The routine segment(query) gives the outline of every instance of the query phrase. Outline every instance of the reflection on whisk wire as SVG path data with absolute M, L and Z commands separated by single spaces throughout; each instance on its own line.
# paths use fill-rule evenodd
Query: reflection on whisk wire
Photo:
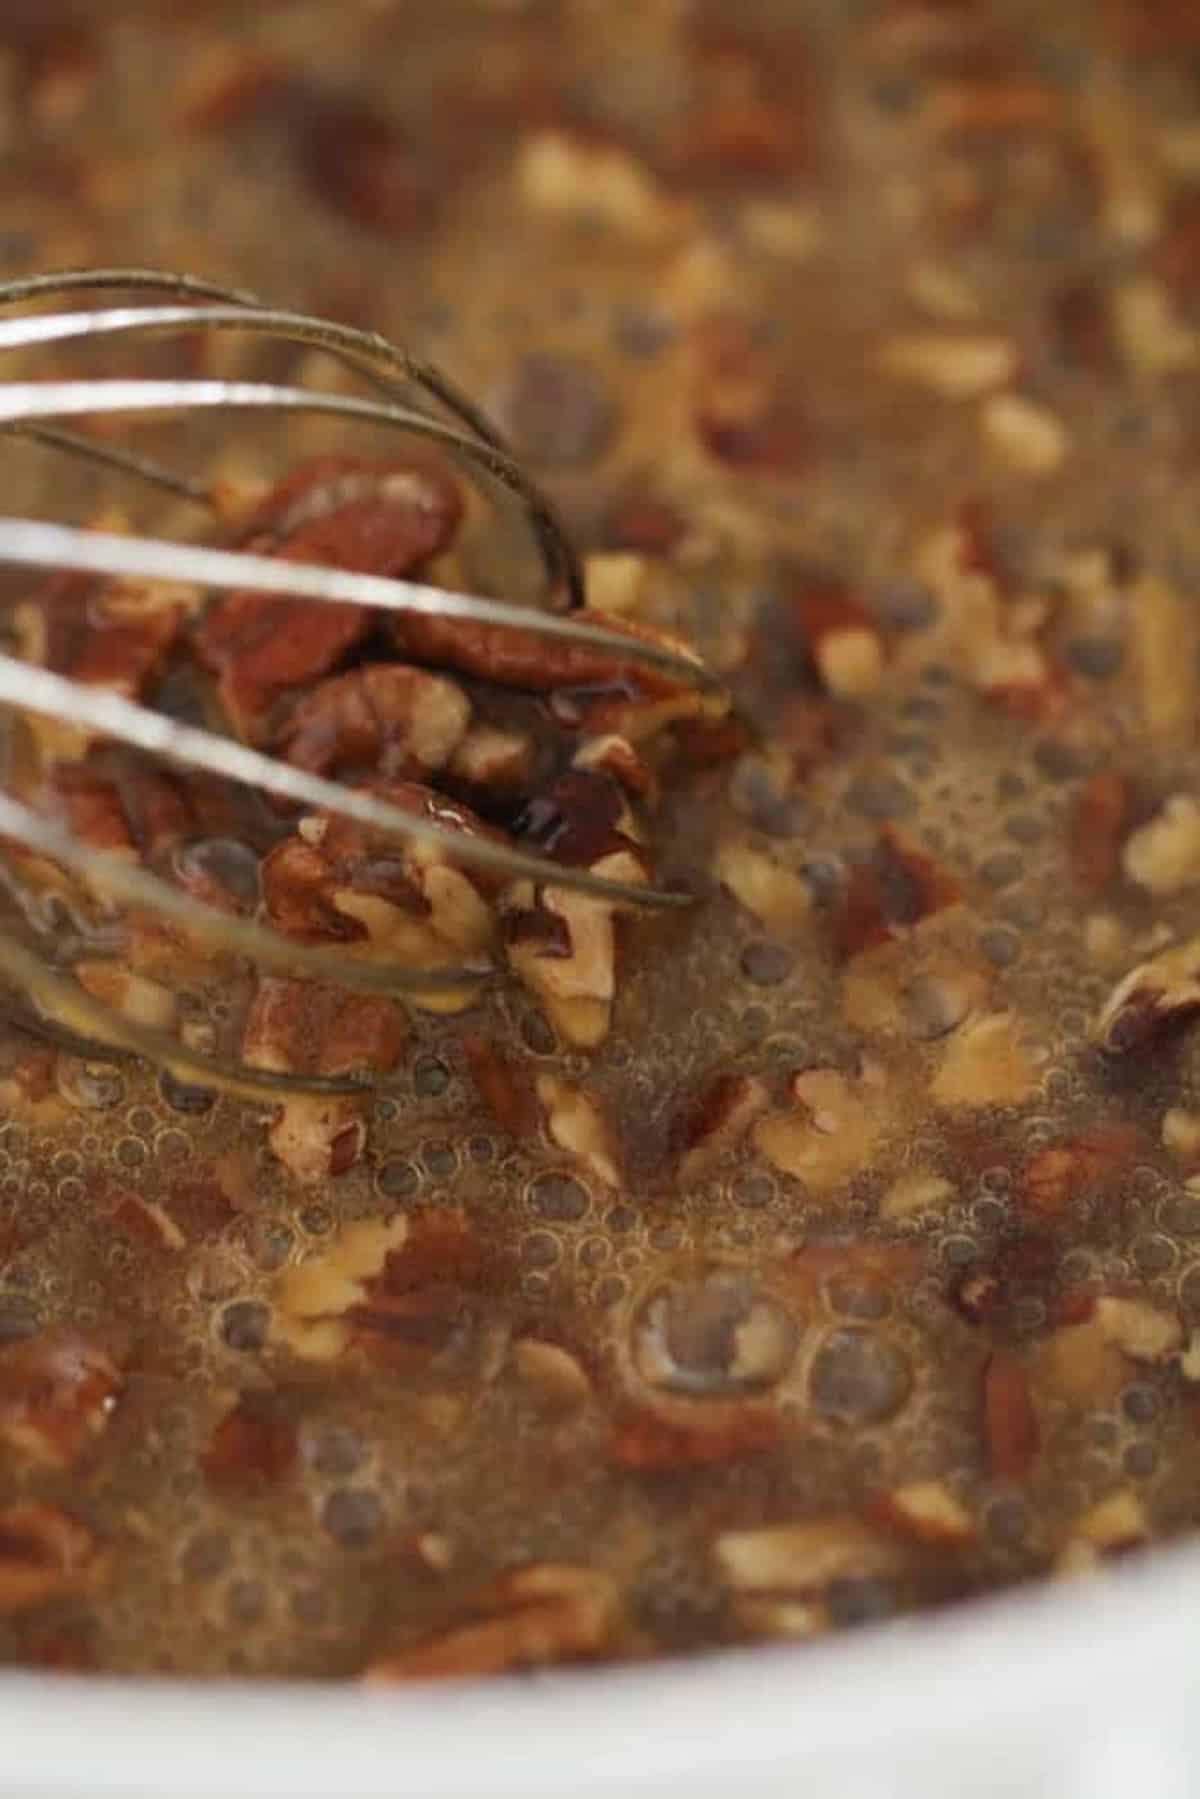
M 267 306 L 250 295 L 189 277 L 115 268 L 36 276 L 0 285 L 0 306 L 114 289 L 169 298 L 0 318 L 0 352 L 233 330 L 320 349 L 357 374 L 373 392 L 368 396 L 247 380 L 111 378 L 4 380 L 0 361 L 0 432 L 22 436 L 189 501 L 213 506 L 206 483 L 143 455 L 78 434 L 62 422 L 100 416 L 169 417 L 191 413 L 321 414 L 429 438 L 523 517 L 544 569 L 547 608 L 526 607 L 424 584 L 256 554 L 0 516 L 0 564 L 137 581 L 165 582 L 460 619 L 563 639 L 657 668 L 692 687 L 717 685 L 699 662 L 572 615 L 584 600 L 580 564 L 551 504 L 514 461 L 485 417 L 438 369 L 372 333 Z M 252 787 L 289 802 L 330 812 L 401 839 L 451 847 L 456 858 L 504 874 L 650 909 L 687 904 L 687 895 L 601 877 L 409 814 L 371 793 L 314 775 L 211 731 L 178 722 L 102 687 L 86 685 L 0 654 L 0 706 L 41 716 Z M 283 974 L 329 978 L 352 988 L 389 992 L 476 983 L 487 970 L 474 966 L 415 971 L 296 942 L 263 925 L 211 907 L 125 858 L 85 846 L 68 830 L 0 792 L 0 835 L 79 874 L 109 898 L 157 912 L 201 940 Z M 343 1092 L 371 1083 L 371 1077 L 270 1074 L 195 1051 L 103 1005 L 10 930 L 0 930 L 0 971 L 32 1004 L 28 1026 L 78 1053 L 143 1055 L 185 1082 L 213 1080 L 249 1093 L 274 1095 L 289 1088 Z M 410 403 L 413 389 L 438 411 Z

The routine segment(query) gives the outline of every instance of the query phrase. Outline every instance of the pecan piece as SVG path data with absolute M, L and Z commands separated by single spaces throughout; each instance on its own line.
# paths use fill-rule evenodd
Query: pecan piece
M 860 699 L 874 692 L 880 686 L 884 669 L 884 644 L 876 619 L 846 585 L 836 580 L 806 584 L 796 596 L 795 611 L 798 627 L 824 689 L 838 698 Z
M 1104 1560 L 1138 1547 L 1149 1540 L 1149 1523 L 1142 1500 L 1131 1489 L 1120 1489 L 1098 1502 L 1075 1520 L 1055 1564 L 1055 1573 L 1061 1577 L 1093 1572 Z
M 847 1512 L 754 1530 L 725 1533 L 716 1539 L 713 1551 L 717 1569 L 736 1595 L 804 1595 L 822 1591 L 836 1581 L 892 1574 L 905 1567 L 906 1551 L 892 1534 Z
M 11 1615 L 41 1605 L 52 1599 L 91 1593 L 102 1583 L 108 1572 L 108 1560 L 88 1526 L 51 1504 L 36 1501 L 10 1506 L 0 1511 L 0 1615 Z
M 1137 1053 L 1175 1035 L 1200 1012 L 1200 938 L 1194 938 L 1181 945 L 1175 945 L 1133 969 L 1119 981 L 1102 1008 L 1094 1029 L 1094 1039 L 1103 1054 L 1115 1057 Z
M 615 907 L 606 900 L 566 889 L 547 887 L 536 898 L 530 883 L 517 883 L 501 901 L 510 964 L 541 1003 L 551 1023 L 566 1040 L 582 1048 L 595 1047 L 608 1033 L 615 994 Z M 591 863 L 591 872 L 604 877 L 635 883 L 645 881 L 645 870 L 639 857 L 629 850 L 617 850 Z
M 1018 1180 L 1016 1200 L 1019 1210 L 1043 1218 L 1059 1217 L 1076 1198 L 1097 1188 L 1128 1165 L 1138 1144 L 1138 1131 L 1132 1124 L 1101 1125 L 1073 1139 L 1041 1149 L 1025 1165 Z
M 422 566 L 445 545 L 456 528 L 462 505 L 456 488 L 435 465 L 418 461 L 372 465 L 340 459 L 322 459 L 298 469 L 271 494 L 252 520 L 246 548 L 281 558 L 374 575 L 402 576 Z M 331 604 L 241 590 L 216 601 L 202 618 L 193 639 L 200 659 L 216 674 L 223 704 L 238 733 L 254 742 L 262 737 L 271 708 L 284 693 L 328 673 L 374 626 L 370 610 L 350 604 Z
M 1095 1301 L 1095 1316 L 1103 1337 L 1133 1361 L 1151 1364 L 1163 1362 L 1181 1348 L 1185 1336 L 1178 1316 L 1140 1299 L 1101 1294 Z
M 620 1595 L 612 1577 L 601 1571 L 568 1564 L 541 1563 L 503 1574 L 475 1595 L 472 1607 L 475 1618 L 413 1648 L 375 1660 L 365 1672 L 368 1683 L 384 1685 L 413 1680 L 500 1673 L 595 1658 L 614 1648 L 620 1619 Z
M 268 917 L 284 933 L 306 941 L 332 940 L 361 946 L 361 953 L 385 955 L 406 968 L 421 969 L 442 967 L 486 952 L 494 939 L 494 919 L 487 899 L 496 882 L 487 869 L 460 870 L 443 847 L 376 834 L 344 818 L 319 813 L 301 820 L 295 835 L 280 843 L 262 863 L 263 896 Z M 371 782 L 371 791 L 398 809 L 470 835 L 504 841 L 465 807 L 413 782 Z M 474 1000 L 473 989 L 431 990 L 419 999 L 428 1010 L 459 1011 Z
M 509 627 L 416 613 L 394 616 L 389 627 L 403 654 L 419 661 L 447 667 L 509 687 L 556 695 L 555 714 L 560 720 L 596 733 L 613 732 L 638 742 L 675 720 L 722 716 L 729 710 L 726 697 L 687 685 L 661 670 L 620 658 L 619 653 Z M 694 651 L 682 640 L 648 624 L 585 607 L 576 617 L 637 641 L 653 644 L 698 661 Z
M 218 1422 L 199 1461 L 207 1481 L 215 1487 L 250 1488 L 278 1485 L 295 1467 L 298 1446 L 295 1428 L 274 1401 L 260 1393 L 243 1394 Z
M 948 1108 L 977 1108 L 1020 1104 L 1034 1090 L 1035 1072 L 1012 1012 L 994 1012 L 972 1019 L 950 1037 L 940 1066 L 931 1083 L 930 1094 L 934 1104 Z
M 537 1096 L 544 1110 L 548 1134 L 554 1142 L 604 1185 L 614 1188 L 620 1185 L 618 1150 L 612 1127 L 594 1100 L 582 1089 L 548 1074 L 537 1079 Z
M 374 664 L 323 680 L 299 701 L 275 739 L 288 762 L 319 775 L 369 771 L 382 778 L 419 778 L 446 765 L 463 738 L 470 718 L 470 704 L 456 684 L 429 672 L 397 664 Z
M 364 1299 L 367 1283 L 380 1274 L 390 1253 L 403 1245 L 409 1232 L 409 1221 L 401 1214 L 386 1222 L 363 1220 L 343 1226 L 316 1257 L 281 1273 L 275 1289 L 275 1333 L 302 1360 L 332 1361 L 342 1354 L 352 1339 L 353 1326 L 347 1315 Z
M 242 1053 L 249 1066 L 280 1072 L 338 1075 L 357 1070 L 388 1071 L 398 1063 L 406 1032 L 402 1013 L 392 1000 L 328 985 L 263 976 L 260 980 L 243 1030 Z M 273 1151 L 298 1180 L 312 1184 L 345 1172 L 360 1158 L 366 1139 L 365 1100 L 353 1095 L 294 1094 L 284 1099 L 268 1134 Z
M 796 1075 L 791 1084 L 794 1104 L 791 1110 L 768 1114 L 754 1128 L 753 1140 L 757 1149 L 780 1171 L 801 1180 L 814 1196 L 823 1197 L 869 1167 L 881 1139 L 890 1126 L 888 1084 L 881 1072 L 871 1065 L 855 1079 L 835 1069 L 814 1069 Z
M 1009 1352 L 997 1350 L 988 1359 L 983 1376 L 983 1423 L 985 1447 L 990 1470 L 995 1477 L 1004 1480 L 1020 1481 L 1028 1475 L 1038 1454 L 1040 1435 L 1030 1393 L 1028 1375 L 1024 1364 Z
M 1157 897 L 1171 896 L 1196 884 L 1200 879 L 1200 806 L 1190 794 L 1178 793 L 1168 797 L 1157 814 L 1128 838 L 1122 858 L 1124 870 L 1130 879 Z
M 120 1361 L 109 1348 L 68 1328 L 45 1332 L 0 1351 L 0 1440 L 33 1462 L 49 1467 L 68 1468 L 106 1428 L 124 1384 Z
M 974 1523 L 966 1509 L 942 1481 L 932 1480 L 907 1484 L 884 1495 L 871 1507 L 871 1516 L 907 1538 L 936 1547 L 963 1547 L 974 1541 L 977 1533 Z
M 671 1146 L 678 1155 L 677 1176 L 681 1184 L 687 1185 L 701 1177 L 723 1154 L 741 1141 L 769 1103 L 767 1089 L 762 1081 L 750 1075 L 721 1074 L 709 1081 L 694 1102 L 677 1119 L 671 1131 Z
M 1121 842 L 1128 824 L 1133 798 L 1131 785 L 1127 778 L 1115 770 L 1099 770 L 1086 781 L 1075 803 L 1069 831 L 1069 857 L 1072 871 L 1078 883 L 1090 893 L 1100 893 L 1119 871 L 1121 863 Z
M 617 1420 L 610 1447 L 610 1459 L 617 1468 L 639 1473 L 668 1473 L 722 1465 L 773 1450 L 781 1439 L 781 1423 L 775 1407 L 761 1402 L 709 1402 L 701 1409 L 695 1408 L 690 1416 L 647 1408 L 629 1411 Z
M 181 626 L 182 604 L 166 595 L 180 590 L 102 581 L 86 574 L 66 573 L 51 575 L 28 599 L 14 608 L 13 619 L 19 650 L 24 659 L 85 685 L 108 688 L 126 699 L 136 700 L 144 693 L 162 667 Z M 28 724 L 47 760 L 82 757 L 94 736 L 88 729 L 30 715 Z

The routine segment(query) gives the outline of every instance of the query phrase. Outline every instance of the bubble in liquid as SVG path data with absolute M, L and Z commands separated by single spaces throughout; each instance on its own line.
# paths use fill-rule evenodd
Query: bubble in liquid
M 221 1337 L 226 1346 L 240 1352 L 256 1352 L 266 1345 L 270 1327 L 270 1309 L 259 1300 L 240 1300 L 225 1307 L 221 1316 Z
M 531 1183 L 528 1193 L 530 1207 L 541 1217 L 553 1223 L 576 1222 L 587 1214 L 590 1202 L 588 1190 L 572 1176 L 550 1173 L 539 1176 Z
M 412 1081 L 414 1092 L 421 1097 L 437 1097 L 444 1093 L 450 1084 L 451 1072 L 447 1064 L 438 1057 L 426 1055 L 418 1058 L 413 1068 Z
M 338 1488 L 328 1495 L 322 1508 L 321 1519 L 323 1526 L 334 1539 L 345 1548 L 356 1549 L 366 1547 L 377 1534 L 383 1522 L 383 1507 L 378 1495 L 368 1488 Z
M 458 1163 L 457 1153 L 449 1142 L 429 1142 L 422 1145 L 421 1153 L 424 1167 L 431 1176 L 438 1179 L 447 1179 L 456 1171 Z
M 633 1323 L 633 1353 L 641 1376 L 654 1386 L 697 1396 L 714 1396 L 760 1389 L 778 1382 L 794 1357 L 799 1334 L 795 1323 L 777 1300 L 760 1292 L 752 1274 L 741 1270 L 715 1269 L 699 1277 L 665 1286 L 650 1294 Z
M 226 1537 L 216 1532 L 205 1532 L 194 1537 L 186 1544 L 180 1559 L 180 1568 L 185 1578 L 196 1580 L 208 1580 L 220 1574 L 229 1566 L 231 1556 L 230 1544 Z
M 558 1261 L 560 1253 L 560 1243 L 551 1233 L 544 1231 L 535 1231 L 529 1233 L 520 1240 L 520 1259 L 526 1267 L 535 1269 L 549 1267 Z
M 308 1459 L 312 1467 L 320 1473 L 343 1477 L 356 1471 L 366 1459 L 366 1446 L 357 1432 L 347 1426 L 331 1425 L 314 1437 L 308 1449 Z
M 375 1185 L 380 1193 L 393 1200 L 401 1201 L 411 1198 L 419 1189 L 421 1182 L 420 1172 L 414 1164 L 408 1161 L 392 1159 L 381 1164 L 375 1176 Z
M 906 1355 L 886 1338 L 858 1329 L 840 1328 L 827 1337 L 815 1355 L 809 1373 L 809 1395 L 814 1408 L 824 1416 L 857 1425 L 884 1421 L 900 1410 L 912 1392 L 913 1374 Z

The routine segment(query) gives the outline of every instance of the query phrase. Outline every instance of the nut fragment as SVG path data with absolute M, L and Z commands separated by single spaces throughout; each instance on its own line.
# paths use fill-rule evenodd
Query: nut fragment
M 942 1061 L 929 1090 L 934 1104 L 948 1108 L 977 1108 L 1020 1104 L 1033 1092 L 1035 1076 L 1029 1056 L 1022 1042 L 1014 1013 L 996 1012 L 971 1020 L 949 1039 Z
M 983 1394 L 983 1418 L 984 1440 L 990 1471 L 999 1479 L 1021 1481 L 1031 1472 L 1040 1444 L 1040 1435 L 1033 1407 L 1025 1365 L 1012 1354 L 997 1349 L 989 1358 L 984 1371 Z
M 1022 1168 L 1017 1184 L 1016 1201 L 1021 1212 L 1043 1218 L 1058 1217 L 1079 1197 L 1095 1189 L 1127 1166 L 1139 1142 L 1136 1127 L 1119 1123 L 1098 1126 L 1076 1138 L 1040 1149 Z
M 462 741 L 470 718 L 470 705 L 462 691 L 446 678 L 399 664 L 371 664 L 342 675 L 325 678 L 298 702 L 279 734 L 277 742 L 287 760 L 306 771 L 322 774 L 367 770 L 384 778 L 419 778 L 445 765 Z
M 995 394 L 984 403 L 981 413 L 981 426 L 985 441 L 1019 472 L 1033 476 L 1046 476 L 1058 472 L 1071 449 L 1070 435 L 1060 420 L 1047 408 L 1017 393 Z
M 1170 1108 L 1164 1113 L 1161 1131 L 1161 1142 L 1172 1154 L 1187 1162 L 1200 1156 L 1200 1114 L 1180 1108 Z
M 1102 1335 L 1134 1361 L 1153 1364 L 1167 1360 L 1183 1343 L 1183 1329 L 1178 1317 L 1142 1300 L 1103 1295 L 1096 1300 L 1095 1313 Z
M 331 1361 L 341 1354 L 351 1339 L 352 1326 L 345 1315 L 364 1299 L 366 1283 L 381 1272 L 390 1253 L 402 1247 L 410 1231 L 407 1219 L 400 1214 L 388 1222 L 360 1221 L 344 1226 L 317 1256 L 281 1274 L 275 1288 L 274 1332 L 293 1353 L 305 1360 Z
M 891 1222 L 949 1206 L 957 1196 L 957 1189 L 952 1181 L 933 1173 L 917 1171 L 900 1176 L 887 1190 L 880 1201 L 879 1214 L 881 1219 Z
M 1073 809 L 1069 835 L 1069 855 L 1075 879 L 1090 893 L 1099 894 L 1116 875 L 1121 865 L 1121 840 L 1127 825 L 1132 799 L 1131 785 L 1126 777 L 1113 770 L 1098 770 L 1084 784 Z
M 1170 948 L 1135 967 L 1119 981 L 1102 1008 L 1093 1030 L 1094 1039 L 1103 1053 L 1115 1057 L 1140 1052 L 1176 1034 L 1200 1012 L 1200 937 Z
M 546 130 L 526 136 L 517 158 L 516 178 L 523 199 L 532 210 L 557 217 L 604 225 L 639 242 L 658 243 L 676 236 L 687 223 L 690 207 L 671 198 L 646 164 L 620 145 L 589 139 L 560 130 Z
M 860 699 L 874 692 L 881 683 L 884 666 L 883 640 L 877 623 L 865 606 L 842 584 L 829 581 L 804 584 L 795 599 L 795 615 L 804 641 L 825 689 L 839 698 Z
M 277 1072 L 340 1075 L 355 1071 L 388 1071 L 398 1062 L 406 1032 L 403 1016 L 392 1000 L 316 982 L 301 982 L 261 976 L 244 1028 L 241 1052 L 249 1066 Z M 273 1151 L 298 1180 L 312 1184 L 346 1172 L 360 1157 L 366 1139 L 364 1100 L 352 1095 L 296 1094 L 284 1098 L 268 1134 Z
M 295 1465 L 299 1448 L 294 1424 L 269 1396 L 251 1392 L 240 1397 L 218 1422 L 199 1460 L 207 1481 L 213 1486 L 234 1488 L 274 1486 L 284 1479 Z
M 884 374 L 920 384 L 949 399 L 968 399 L 1006 385 L 1017 374 L 1019 359 L 1016 346 L 1006 336 L 944 332 L 898 335 L 887 341 L 878 358 Z
M 541 1075 L 537 1081 L 537 1094 L 546 1115 L 547 1129 L 552 1140 L 604 1184 L 614 1188 L 620 1185 L 617 1147 L 612 1128 L 596 1103 L 584 1090 L 551 1075 Z
M 962 1547 L 975 1539 L 976 1529 L 968 1511 L 941 1480 L 928 1480 L 904 1485 L 882 1496 L 872 1508 L 873 1515 L 881 1522 L 918 1542 L 936 1546 Z
M 20 1455 L 46 1467 L 70 1467 L 90 1443 L 104 1433 L 124 1384 L 120 1363 L 108 1348 L 74 1331 L 64 1329 L 44 1333 L 0 1350 L 0 1439 Z
M 796 1104 L 793 1109 L 768 1115 L 756 1125 L 753 1139 L 756 1147 L 781 1172 L 800 1179 L 816 1197 L 827 1194 L 869 1166 L 885 1126 L 886 1093 L 872 1080 L 853 1080 L 833 1068 L 804 1072 L 793 1079 L 792 1090 Z
M 1158 814 L 1127 840 L 1122 859 L 1124 869 L 1129 878 L 1157 896 L 1170 896 L 1196 884 L 1200 879 L 1200 804 L 1189 794 L 1175 794 L 1168 797 Z
M 533 1337 L 525 1337 L 513 1344 L 513 1362 L 521 1377 L 557 1401 L 573 1404 L 581 1403 L 592 1394 L 592 1382 L 577 1358 L 561 1346 Z
M 102 1584 L 108 1573 L 108 1558 L 87 1526 L 52 1504 L 35 1502 L 11 1505 L 0 1511 L 0 1615 L 10 1615 L 41 1605 L 56 1598 L 89 1594 Z
M 615 907 L 608 901 L 567 889 L 548 887 L 540 892 L 536 909 L 532 904 L 533 891 L 528 883 L 517 883 L 505 896 L 500 907 L 506 923 L 509 963 L 540 1000 L 552 1024 L 567 1041 L 584 1048 L 595 1047 L 608 1033 L 615 994 Z M 594 874 L 638 884 L 646 879 L 642 861 L 630 851 L 619 850 L 602 856 L 590 866 Z
M 475 1595 L 471 1606 L 476 1618 L 413 1648 L 374 1660 L 365 1673 L 369 1684 L 385 1685 L 412 1680 L 492 1674 L 595 1658 L 614 1645 L 620 1618 L 620 1596 L 614 1579 L 602 1571 L 565 1564 L 540 1563 L 503 1575 Z
M 1130 1489 L 1119 1489 L 1094 1505 L 1075 1521 L 1056 1561 L 1055 1570 L 1058 1575 L 1069 1576 L 1093 1572 L 1104 1558 L 1123 1553 L 1147 1541 L 1150 1533 L 1148 1520 L 1141 1499 Z
M 737 839 L 727 839 L 718 847 L 714 873 L 742 905 L 769 929 L 784 934 L 794 933 L 812 911 L 812 894 L 806 882 L 773 857 Z
M 714 1557 L 719 1573 L 737 1594 L 779 1594 L 802 1595 L 821 1591 L 837 1581 L 893 1573 L 904 1566 L 905 1552 L 893 1536 L 848 1513 L 754 1530 L 724 1533 L 715 1540 Z
M 752 1123 L 769 1104 L 766 1085 L 754 1076 L 726 1074 L 717 1076 L 706 1085 L 695 1102 L 676 1121 L 670 1136 L 680 1152 L 676 1175 L 682 1185 L 687 1185 L 701 1177 L 726 1151 L 742 1140 Z
M 1129 642 L 1144 723 L 1152 738 L 1169 747 L 1186 747 L 1195 740 L 1198 689 L 1197 656 L 1200 646 L 1200 630 L 1191 601 L 1161 577 L 1147 573 L 1131 589 L 1127 613 Z

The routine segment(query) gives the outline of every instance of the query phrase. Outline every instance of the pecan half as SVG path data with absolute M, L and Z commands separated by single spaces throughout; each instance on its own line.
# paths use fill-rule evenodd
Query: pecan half
M 332 1361 L 344 1352 L 353 1337 L 353 1326 L 346 1316 L 364 1299 L 367 1283 L 381 1272 L 390 1252 L 403 1246 L 409 1231 L 408 1219 L 401 1214 L 386 1222 L 362 1220 L 343 1226 L 315 1257 L 281 1273 L 275 1288 L 274 1331 L 279 1338 L 301 1360 Z
M 272 493 L 251 522 L 246 548 L 281 558 L 374 575 L 402 576 L 422 566 L 445 545 L 457 527 L 462 504 L 456 487 L 435 465 L 418 461 L 374 465 L 340 459 L 322 459 L 298 469 Z M 199 657 L 217 676 L 221 699 L 238 733 L 254 742 L 263 736 L 273 704 L 286 692 L 328 673 L 374 626 L 370 610 L 350 604 L 329 604 L 241 590 L 214 602 L 201 621 L 193 638 Z

